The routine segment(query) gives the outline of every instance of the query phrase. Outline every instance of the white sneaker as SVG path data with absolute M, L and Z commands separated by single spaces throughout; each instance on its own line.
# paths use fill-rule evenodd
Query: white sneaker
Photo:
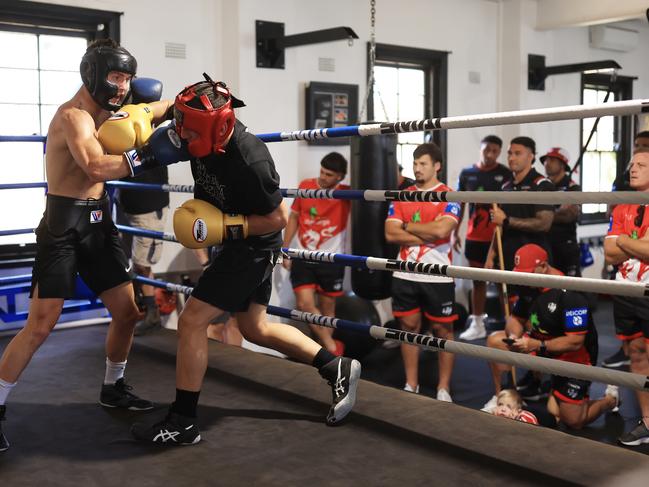
M 449 393 L 446 389 L 438 389 L 436 399 L 440 401 L 449 402 L 453 402 L 451 397 Z
M 495 394 L 483 407 L 480 411 L 486 412 L 492 414 L 496 408 L 497 406 L 497 397 Z
M 615 399 L 616 403 L 615 405 L 610 411 L 614 413 L 619 411 L 620 400 L 619 397 L 619 387 L 615 385 L 612 385 L 608 384 L 605 390 L 605 396 L 611 396 Z
M 414 388 L 407 383 L 406 383 L 403 389 L 404 391 L 412 393 L 419 394 L 419 385 L 416 386 L 416 388 Z
M 466 330 L 459 335 L 460 340 L 471 341 L 481 339 L 487 336 L 486 329 L 484 323 L 484 319 L 487 315 L 470 315 L 469 320 L 468 319 L 469 324 Z

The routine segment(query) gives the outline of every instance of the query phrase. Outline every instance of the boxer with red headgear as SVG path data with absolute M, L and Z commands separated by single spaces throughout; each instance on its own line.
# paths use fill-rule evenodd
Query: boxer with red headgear
M 224 152 L 223 148 L 234 130 L 235 118 L 234 109 L 245 105 L 237 99 L 233 105 L 233 99 L 230 92 L 225 83 L 212 81 L 207 74 L 204 74 L 206 81 L 202 81 L 187 87 L 177 95 L 174 106 L 174 117 L 176 121 L 176 129 L 179 135 L 182 133 L 183 128 L 196 132 L 198 136 L 189 142 L 189 152 L 196 157 L 204 157 L 212 153 L 216 154 Z M 208 95 L 210 91 L 215 101 L 214 105 Z
M 313 365 L 332 386 L 333 402 L 325 422 L 331 425 L 339 423 L 352 409 L 360 376 L 360 363 L 348 358 L 336 357 L 294 327 L 284 324 L 267 322 L 266 310 L 270 297 L 272 271 L 278 260 L 282 243 L 281 231 L 287 224 L 287 214 L 279 188 L 279 178 L 272 158 L 265 144 L 255 136 L 235 117 L 233 109 L 244 104 L 231 95 L 224 83 L 214 81 L 205 74 L 205 80 L 185 88 L 175 99 L 176 132 L 192 154 L 191 168 L 194 179 L 194 198 L 175 211 L 174 230 L 179 241 L 191 249 L 216 245 L 216 253 L 210 266 L 205 269 L 178 320 L 178 340 L 176 387 L 176 399 L 165 419 L 152 425 L 138 423 L 131 428 L 135 438 L 144 442 L 168 445 L 194 444 L 201 440 L 196 421 L 196 409 L 207 364 L 207 327 L 212 319 L 227 311 L 236 317 L 241 333 L 248 341 L 277 350 L 299 361 Z

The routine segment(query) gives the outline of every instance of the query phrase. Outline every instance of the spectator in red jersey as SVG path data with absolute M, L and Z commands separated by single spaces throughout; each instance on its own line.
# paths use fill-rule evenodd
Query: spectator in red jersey
M 292 204 L 289 220 L 285 230 L 283 246 L 288 248 L 297 234 L 297 239 L 294 248 L 338 253 L 343 252 L 351 204 L 350 200 L 296 198 Z M 318 262 L 284 259 L 283 266 L 290 271 L 290 278 L 296 298 L 296 308 L 302 311 L 329 316 L 335 316 L 335 298 L 343 294 L 344 267 Z M 333 152 L 328 154 L 322 159 L 319 177 L 302 180 L 298 189 L 351 189 L 348 185 L 340 184 L 347 172 L 347 160 L 339 153 Z M 315 325 L 309 325 L 313 333 L 324 348 L 337 355 L 342 355 L 344 348 L 343 343 L 333 338 L 334 329 Z
M 385 225 L 385 236 L 387 242 L 401 245 L 398 259 L 446 265 L 451 264 L 452 252 L 450 240 L 453 231 L 459 222 L 460 206 L 456 203 L 408 202 L 391 202 Z M 453 323 L 458 318 L 454 308 L 455 292 L 453 279 L 447 277 L 394 271 L 392 283 L 393 314 L 398 320 L 403 331 L 418 333 L 421 329 L 423 320 L 429 322 L 436 337 L 453 340 Z M 416 183 L 405 190 L 453 191 L 438 180 L 437 175 L 442 166 L 443 158 L 441 150 L 435 143 L 427 143 L 418 146 L 413 153 L 413 166 Z M 419 347 L 402 344 L 401 349 L 407 381 L 403 390 L 416 393 L 419 389 L 418 370 Z M 439 352 L 439 379 L 437 387 L 437 399 L 452 402 L 449 390 L 454 361 L 453 353 Z
M 612 213 L 609 230 L 604 245 L 607 264 L 618 265 L 616 280 L 630 282 L 648 284 L 649 280 L 649 223 L 649 214 L 646 210 L 646 205 L 630 204 L 622 204 L 616 206 Z M 613 296 L 614 320 L 618 338 L 629 343 L 630 361 L 630 370 L 636 374 L 649 375 L 649 304 L 646 298 Z M 649 442 L 649 393 L 636 391 L 636 395 L 640 406 L 642 417 L 635 428 L 618 439 L 623 445 L 634 446 Z M 636 152 L 632 158 L 630 168 L 630 185 L 633 190 L 645 192 L 649 192 L 649 152 Z

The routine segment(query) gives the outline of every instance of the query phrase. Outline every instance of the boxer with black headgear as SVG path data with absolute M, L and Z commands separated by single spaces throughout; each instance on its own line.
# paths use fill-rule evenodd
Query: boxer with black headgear
M 195 181 L 194 198 L 177 209 L 174 215 L 174 230 L 179 241 L 187 247 L 198 248 L 216 245 L 217 249 L 211 264 L 205 269 L 178 320 L 178 340 L 176 383 L 176 398 L 165 418 L 154 424 L 135 423 L 131 431 L 139 441 L 169 446 L 181 444 L 188 445 L 198 443 L 201 439 L 196 416 L 198 400 L 207 364 L 207 328 L 211 320 L 227 311 L 235 315 L 242 335 L 249 341 L 281 352 L 301 362 L 312 364 L 332 386 L 333 402 L 326 420 L 331 425 L 339 423 L 352 410 L 360 374 L 360 363 L 348 358 L 336 357 L 294 327 L 285 324 L 267 322 L 266 311 L 272 288 L 271 278 L 282 244 L 281 230 L 286 226 L 287 217 L 279 187 L 279 178 L 272 158 L 265 144 L 255 136 L 236 118 L 233 109 L 244 104 L 232 96 L 225 83 L 213 81 L 205 74 L 205 80 L 187 87 L 177 96 L 174 106 L 177 135 L 187 143 L 191 155 L 191 169 Z
M 137 68 L 137 61 L 127 50 L 120 46 L 102 45 L 87 50 L 82 59 L 80 66 L 81 77 L 84 85 L 98 105 L 109 111 L 118 110 L 130 92 L 130 83 L 126 94 L 120 97 L 120 102 L 111 102 L 117 97 L 120 87 L 112 80 L 110 75 L 115 72 L 130 75 L 130 79 L 135 76 Z
M 97 129 L 111 116 L 110 110 L 119 108 L 129 92 L 130 82 L 136 71 L 136 61 L 126 50 L 110 39 L 97 41 L 89 46 L 81 64 L 81 72 L 84 84 L 71 99 L 59 107 L 49 126 L 46 150 L 46 167 L 48 190 L 45 213 L 36 231 L 37 255 L 34 263 L 28 319 L 26 325 L 8 344 L 0 360 L 0 419 L 4 418 L 6 398 L 24 369 L 57 322 L 65 299 L 74 297 L 77 273 L 102 301 L 112 316 L 106 339 L 106 371 L 101 388 L 100 403 L 105 407 L 141 410 L 153 408 L 151 403 L 135 396 L 123 378 L 127 357 L 131 346 L 133 329 L 139 315 L 128 270 L 128 262 L 120 245 L 116 228 L 112 221 L 109 200 L 104 188 L 104 181 L 121 178 L 131 173 L 130 165 L 122 154 L 109 155 L 98 139 Z M 139 126 L 162 121 L 172 101 L 165 101 L 137 106 L 142 119 L 137 122 Z M 0 430 L 0 451 L 8 449 L 8 443 Z M 109 137 L 122 133 L 114 130 Z

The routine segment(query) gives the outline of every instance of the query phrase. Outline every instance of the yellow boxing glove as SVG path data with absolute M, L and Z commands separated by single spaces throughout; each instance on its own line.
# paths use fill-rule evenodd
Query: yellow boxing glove
M 119 155 L 131 149 L 139 147 L 147 141 L 152 133 L 153 112 L 149 104 L 142 103 L 137 105 L 125 105 L 101 125 L 98 131 L 98 138 L 103 147 L 108 154 Z
M 173 223 L 175 236 L 182 245 L 190 249 L 205 248 L 214 245 L 220 245 L 225 240 L 245 239 L 248 235 L 248 224 L 246 216 L 234 214 L 224 214 L 221 210 L 202 200 L 192 199 L 187 201 L 174 212 Z

